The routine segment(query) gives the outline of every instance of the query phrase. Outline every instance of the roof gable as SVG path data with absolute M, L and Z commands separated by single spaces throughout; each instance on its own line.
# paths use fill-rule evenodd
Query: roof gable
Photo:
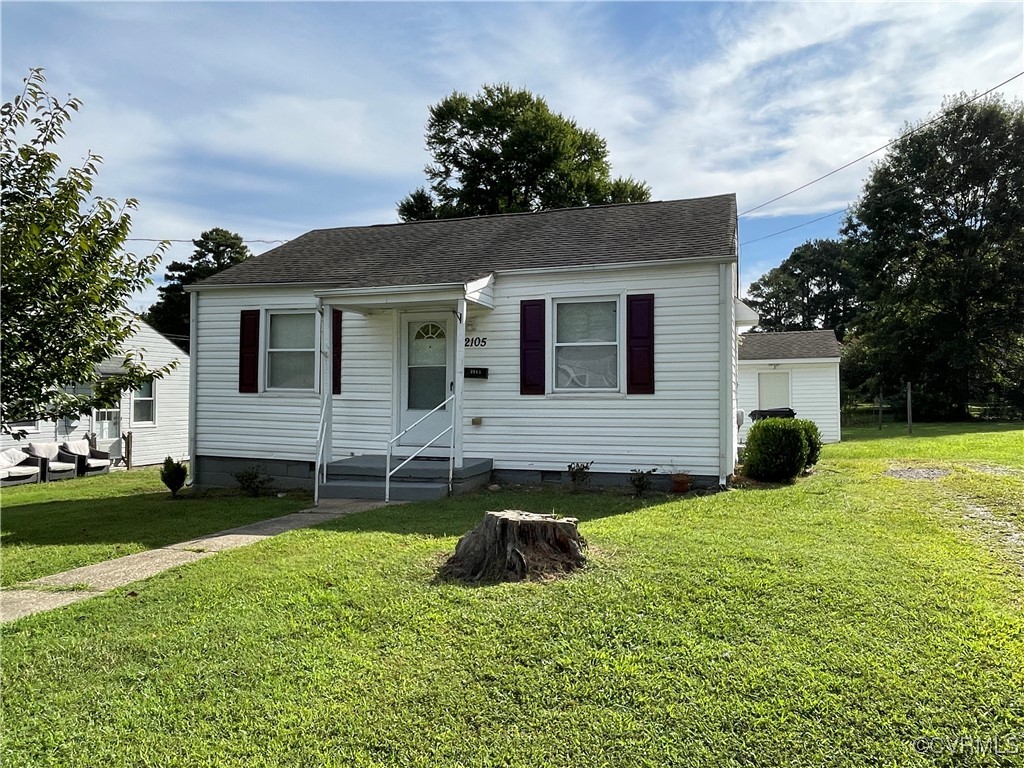
M 736 204 L 734 194 L 686 200 L 587 207 L 530 213 L 315 230 L 200 282 L 198 287 L 307 283 L 349 288 L 467 282 L 494 272 L 533 268 L 586 266 L 694 258 L 736 258 Z
M 768 360 L 841 358 L 841 348 L 833 330 L 827 330 L 761 333 L 748 333 L 740 336 L 739 351 L 738 356 L 740 360 Z

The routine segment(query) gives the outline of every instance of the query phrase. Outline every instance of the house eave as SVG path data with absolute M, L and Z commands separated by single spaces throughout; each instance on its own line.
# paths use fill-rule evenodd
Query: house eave
M 752 365 L 812 364 L 839 363 L 841 358 L 837 357 L 805 358 L 785 358 L 763 359 L 747 359 L 739 358 L 738 363 L 742 365 L 754 366 Z

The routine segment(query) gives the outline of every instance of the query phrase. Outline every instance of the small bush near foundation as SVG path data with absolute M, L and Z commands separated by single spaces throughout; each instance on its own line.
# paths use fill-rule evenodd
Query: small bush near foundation
M 808 442 L 803 428 L 795 419 L 767 418 L 754 423 L 748 432 L 745 456 L 744 472 L 750 478 L 761 481 L 776 482 L 791 480 L 797 476 L 805 467 L 808 455 Z
M 589 462 L 574 462 L 567 465 L 568 472 L 572 485 L 573 492 L 579 492 L 590 480 L 590 471 L 593 461 Z
M 167 455 L 160 473 L 161 480 L 171 492 L 173 499 L 176 499 L 178 492 L 183 486 L 187 477 L 187 467 L 181 462 L 177 462 L 171 457 Z
M 649 470 L 631 469 L 630 481 L 634 489 L 635 496 L 639 498 L 652 488 L 652 476 L 657 471 L 656 467 Z
M 256 465 L 249 469 L 232 474 L 239 484 L 242 491 L 254 497 L 260 496 L 264 489 L 268 488 L 272 484 L 272 479 L 266 472 L 265 468 L 261 465 Z
M 796 423 L 800 425 L 808 444 L 808 455 L 806 461 L 806 467 L 814 466 L 819 460 L 822 447 L 822 440 L 820 431 L 815 422 L 804 419 L 796 419 Z

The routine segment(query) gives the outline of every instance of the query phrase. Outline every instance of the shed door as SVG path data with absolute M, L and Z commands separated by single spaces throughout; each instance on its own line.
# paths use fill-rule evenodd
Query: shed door
M 758 393 L 759 397 L 758 404 L 758 409 L 784 408 L 791 407 L 790 396 L 790 372 L 761 372 L 758 376 Z

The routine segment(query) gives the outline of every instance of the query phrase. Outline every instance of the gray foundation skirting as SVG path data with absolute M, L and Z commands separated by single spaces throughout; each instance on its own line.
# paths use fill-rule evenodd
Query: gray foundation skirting
M 314 482 L 314 463 L 306 461 L 267 460 L 227 457 L 197 456 L 194 461 L 194 484 L 199 487 L 239 487 L 233 474 L 259 466 L 272 478 L 274 487 L 282 489 L 299 488 L 312 490 Z M 567 471 L 494 469 L 491 475 L 491 481 L 503 485 L 566 486 L 572 485 Z M 590 478 L 589 487 L 628 487 L 630 483 L 630 473 L 592 472 Z M 652 476 L 652 490 L 669 491 L 671 483 L 668 474 L 658 472 Z M 714 476 L 694 476 L 693 486 L 699 488 L 714 488 L 718 486 L 718 478 Z
M 238 483 L 233 474 L 258 467 L 272 478 L 274 487 L 281 489 L 299 488 L 309 490 L 313 490 L 314 462 L 289 460 L 267 460 L 247 458 L 203 456 L 196 456 L 193 462 L 194 485 L 198 487 L 238 487 Z
M 506 485 L 554 486 L 571 486 L 571 481 L 567 471 L 494 469 L 492 477 L 495 483 Z M 630 487 L 630 473 L 591 472 L 588 487 L 598 488 L 603 487 Z M 670 491 L 671 483 L 668 474 L 658 472 L 651 477 L 651 489 L 658 491 Z M 692 484 L 696 488 L 715 488 L 719 485 L 717 476 L 694 476 Z

